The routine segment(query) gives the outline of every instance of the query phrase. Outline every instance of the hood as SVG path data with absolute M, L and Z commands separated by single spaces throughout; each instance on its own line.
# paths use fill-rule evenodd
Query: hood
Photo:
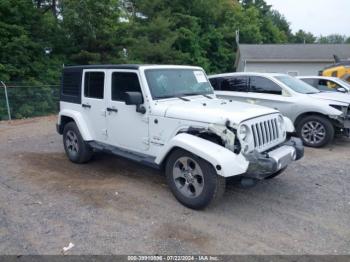
M 234 101 L 229 101 L 217 99 L 205 99 L 191 99 L 191 101 L 183 101 L 179 99 L 159 102 L 155 106 L 155 111 L 159 115 L 166 117 L 191 121 L 220 124 L 225 124 L 227 120 L 234 124 L 238 124 L 249 119 L 261 116 L 280 112 L 273 109 L 265 107 Z
M 308 95 L 310 96 L 319 99 L 325 100 L 331 102 L 339 102 L 343 103 L 350 104 L 350 96 L 347 94 L 345 94 L 337 92 L 321 92 L 319 93 Z

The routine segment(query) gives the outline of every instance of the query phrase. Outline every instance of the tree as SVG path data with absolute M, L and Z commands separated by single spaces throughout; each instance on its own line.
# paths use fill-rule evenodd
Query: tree
M 300 43 L 311 44 L 315 43 L 316 39 L 316 38 L 312 33 L 303 31 L 304 30 L 300 30 L 296 33 L 295 34 L 293 38 L 292 37 L 292 42 L 295 43 Z
M 293 35 L 292 31 L 290 27 L 290 24 L 283 15 L 276 10 L 271 10 L 269 14 L 270 18 L 272 22 L 278 29 L 284 33 L 287 38 L 288 43 L 289 42 L 292 41 L 293 37 Z
M 58 91 L 43 86 L 49 84 L 59 84 L 62 65 L 79 64 L 126 63 L 188 64 L 202 66 L 209 73 L 233 71 L 237 46 L 236 31 L 240 30 L 240 43 L 284 43 L 288 42 L 303 43 L 315 42 L 314 36 L 301 30 L 293 36 L 288 22 L 283 15 L 273 9 L 263 0 L 191 0 L 86 0 L 82 1 L 72 0 L 1 0 L 0 8 L 0 80 L 11 81 L 30 87 L 10 91 L 10 95 L 17 97 L 13 100 L 15 116 L 20 117 L 42 114 L 54 111 L 55 99 L 52 94 Z M 4 105 L 0 104 L 0 118 L 5 114 Z
M 46 85 L 50 84 L 57 84 L 59 80 L 59 72 L 63 61 L 59 57 L 50 53 L 52 48 L 51 43 L 55 30 L 55 24 L 50 22 L 50 17 L 40 11 L 31 1 L 20 0 L 20 1 L 2 0 L 0 4 L 0 80 L 10 83 L 10 86 L 16 85 L 21 87 L 8 89 L 12 112 L 16 118 L 25 117 L 53 112 L 57 103 L 52 94 L 55 91 Z M 1 99 L 0 112 L 0 119 L 4 118 L 5 106 Z
M 146 63 L 168 63 L 201 65 L 210 72 L 232 69 L 234 59 L 235 29 L 238 24 L 235 19 L 234 10 L 241 12 L 240 8 L 236 8 L 236 3 L 230 0 L 218 0 L 214 9 L 213 2 L 209 0 L 196 0 L 192 1 L 178 0 L 141 0 L 130 1 L 134 7 L 135 13 L 140 15 L 134 17 L 130 24 L 129 51 L 131 61 L 138 61 Z
M 347 42 L 346 36 L 337 34 L 330 34 L 332 35 L 325 36 L 321 36 L 318 40 L 317 42 L 323 44 L 343 44 Z
M 65 0 L 61 5 L 63 21 L 61 23 L 65 38 L 64 45 L 65 53 L 68 63 L 77 64 L 106 63 L 118 62 L 121 57 L 122 49 L 120 45 L 120 39 L 122 35 L 119 35 L 119 0 L 109 0 L 97 1 L 91 0 L 81 1 Z

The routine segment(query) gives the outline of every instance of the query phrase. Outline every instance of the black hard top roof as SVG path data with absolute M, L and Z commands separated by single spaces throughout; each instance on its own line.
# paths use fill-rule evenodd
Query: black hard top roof
M 142 65 L 134 64 L 105 64 L 103 65 L 85 65 L 69 66 L 65 66 L 64 69 L 102 69 L 132 69 L 136 70 L 140 68 Z

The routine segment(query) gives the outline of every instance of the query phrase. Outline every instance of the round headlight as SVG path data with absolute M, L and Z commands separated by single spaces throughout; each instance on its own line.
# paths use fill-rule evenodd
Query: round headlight
M 249 131 L 247 126 L 245 125 L 241 125 L 239 129 L 239 137 L 243 140 L 245 140 L 247 138 L 248 134 Z

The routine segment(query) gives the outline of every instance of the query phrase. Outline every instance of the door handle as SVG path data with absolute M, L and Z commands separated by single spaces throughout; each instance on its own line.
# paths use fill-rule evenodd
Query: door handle
M 92 105 L 86 104 L 82 104 L 82 107 L 85 108 L 89 108 L 90 110 L 91 106 Z
M 106 108 L 107 112 L 111 112 L 118 113 L 118 109 L 114 108 L 107 108 L 107 110 Z

